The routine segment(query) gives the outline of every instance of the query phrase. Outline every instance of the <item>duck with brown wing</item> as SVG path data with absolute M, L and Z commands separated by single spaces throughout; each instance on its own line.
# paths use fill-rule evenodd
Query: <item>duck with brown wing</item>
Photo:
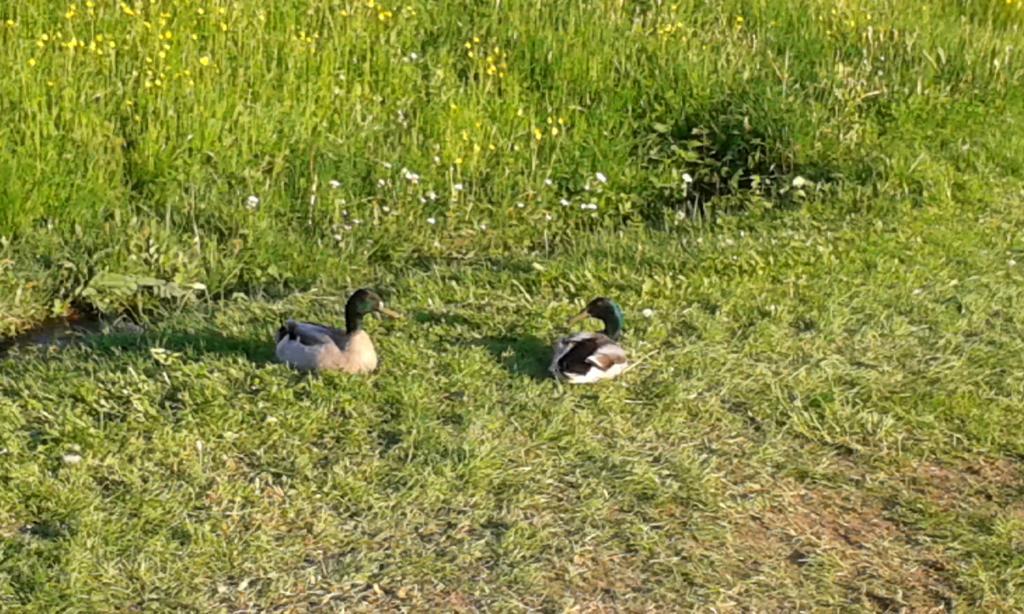
M 560 339 L 555 343 L 552 361 L 549 370 L 557 378 L 576 384 L 593 383 L 614 378 L 626 370 L 628 363 L 625 351 L 618 343 L 623 331 L 624 318 L 621 306 L 606 297 L 598 297 L 589 302 L 584 310 L 570 320 L 569 326 L 589 317 L 601 320 L 604 324 L 604 329 L 599 332 L 581 332 Z

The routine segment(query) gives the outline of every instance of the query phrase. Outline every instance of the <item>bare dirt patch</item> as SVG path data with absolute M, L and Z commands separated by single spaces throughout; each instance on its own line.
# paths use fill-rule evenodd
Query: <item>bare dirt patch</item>
M 956 561 L 933 532 L 935 523 L 928 516 L 992 520 L 999 518 L 1024 521 L 1024 472 L 1020 462 L 1011 459 L 986 457 L 960 461 L 913 462 L 901 467 L 872 468 L 842 458 L 814 481 L 783 478 L 766 487 L 750 490 L 749 482 L 743 489 L 740 508 L 729 521 L 735 561 L 730 561 L 730 575 L 760 587 L 771 586 L 777 589 L 776 605 L 781 609 L 827 606 L 858 606 L 877 611 L 944 612 L 963 605 Z M 764 590 L 739 587 L 736 593 L 765 596 Z M 809 592 L 816 594 L 811 602 L 805 600 Z
M 782 480 L 773 491 L 756 502 L 735 528 L 736 546 L 746 553 L 744 564 L 757 559 L 758 566 L 777 582 L 807 589 L 809 585 L 828 588 L 832 594 L 820 594 L 824 602 L 815 605 L 857 605 L 880 611 L 947 611 L 951 606 L 955 589 L 942 553 L 913 538 L 904 527 L 889 518 L 882 502 L 855 489 L 830 488 L 817 484 L 802 484 L 792 480 Z
M 1019 462 L 1007 459 L 981 458 L 958 464 L 941 463 L 936 461 L 921 463 L 907 480 L 907 485 L 936 505 L 951 510 L 967 507 L 979 512 L 988 508 L 1024 518 L 1024 473 Z

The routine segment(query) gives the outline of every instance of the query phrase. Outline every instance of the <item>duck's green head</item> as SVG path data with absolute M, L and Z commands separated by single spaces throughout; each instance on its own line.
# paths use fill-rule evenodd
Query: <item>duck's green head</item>
M 588 317 L 592 317 L 601 320 L 605 325 L 604 333 L 610 337 L 615 338 L 621 336 L 624 325 L 624 316 L 621 307 L 614 301 L 605 297 L 599 297 L 590 301 L 584 309 L 569 321 L 570 326 Z
M 349 332 L 360 329 L 362 318 L 367 315 L 375 312 L 393 318 L 402 317 L 399 313 L 385 307 L 382 299 L 374 291 L 364 288 L 358 290 L 351 295 L 346 304 L 346 327 Z

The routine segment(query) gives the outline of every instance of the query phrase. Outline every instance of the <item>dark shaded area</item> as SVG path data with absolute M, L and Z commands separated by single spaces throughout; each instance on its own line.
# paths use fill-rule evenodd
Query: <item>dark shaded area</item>
M 203 355 L 241 356 L 256 364 L 267 364 L 275 361 L 275 346 L 273 337 L 270 331 L 262 338 L 239 337 L 229 336 L 214 330 L 186 331 L 163 331 L 158 335 L 129 335 L 119 334 L 90 336 L 86 339 L 90 346 L 99 351 L 110 350 L 148 350 L 153 347 L 158 347 L 174 352 L 178 352 L 189 358 L 197 358 Z
M 61 348 L 76 344 L 84 345 L 99 353 L 111 353 L 125 351 L 148 351 L 152 348 L 159 347 L 194 359 L 206 354 L 224 355 L 237 355 L 259 365 L 275 362 L 274 338 L 270 332 L 263 338 L 235 337 L 213 330 L 186 331 L 182 330 L 162 331 L 157 335 L 147 333 L 136 324 L 126 321 L 107 322 L 96 316 L 71 316 L 48 319 L 38 326 L 20 335 L 0 342 L 0 357 L 4 357 L 10 350 L 55 347 Z
M 551 359 L 551 345 L 533 335 L 526 334 L 522 335 L 512 335 L 490 336 L 462 341 L 462 344 L 486 348 L 504 368 L 514 375 L 525 376 L 537 379 L 546 379 L 549 375 L 547 369 Z
M 412 319 L 421 324 L 437 324 L 451 326 L 471 326 L 475 323 L 470 319 L 458 314 L 436 311 L 418 311 L 412 314 Z
M 72 532 L 68 523 L 49 520 L 42 520 L 35 522 L 24 525 L 19 529 L 22 534 L 45 540 L 56 540 L 65 538 L 71 536 Z
M 798 173 L 813 181 L 829 178 L 836 174 L 826 161 L 798 161 L 786 117 L 763 117 L 764 110 L 733 100 L 724 99 L 716 106 L 690 112 L 660 113 L 664 121 L 652 121 L 643 134 L 638 135 L 636 155 L 652 173 L 653 181 L 638 188 L 647 204 L 647 215 L 656 218 L 665 210 L 680 212 L 691 218 L 702 219 L 713 214 L 745 209 L 754 200 L 763 199 L 778 208 L 792 207 L 803 199 L 805 191 L 792 188 L 791 181 Z
M 0 357 L 11 349 L 17 347 L 48 347 L 52 346 L 63 347 L 80 340 L 86 336 L 103 332 L 104 322 L 96 314 L 74 311 L 65 316 L 47 319 L 31 329 L 19 335 L 5 339 L 0 339 Z

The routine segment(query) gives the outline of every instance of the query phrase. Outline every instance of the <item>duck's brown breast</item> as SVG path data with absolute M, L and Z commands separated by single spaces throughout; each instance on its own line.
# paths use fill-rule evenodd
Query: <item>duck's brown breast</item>
M 347 336 L 341 346 L 331 346 L 322 354 L 318 368 L 325 370 L 335 370 L 355 374 L 372 372 L 377 368 L 378 362 L 377 356 L 373 342 L 365 331 L 359 330 Z

